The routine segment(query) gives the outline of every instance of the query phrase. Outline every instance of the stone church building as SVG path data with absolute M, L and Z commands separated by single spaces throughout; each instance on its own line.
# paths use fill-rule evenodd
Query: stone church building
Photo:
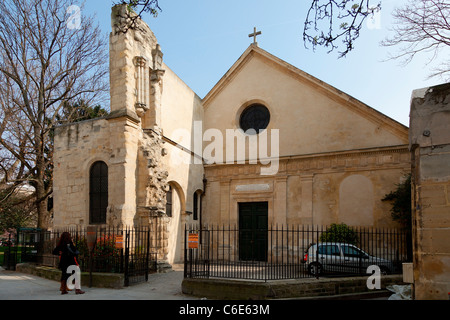
M 144 22 L 139 20 L 135 29 L 121 32 L 126 20 L 124 6 L 115 6 L 112 11 L 112 31 L 110 37 L 110 113 L 107 117 L 61 126 L 55 130 L 54 173 L 54 228 L 73 226 L 150 226 L 154 218 L 159 216 L 166 240 L 167 254 L 165 259 L 170 263 L 183 261 L 183 231 L 186 224 L 238 225 L 239 220 L 249 215 L 256 215 L 270 224 L 289 225 L 305 224 L 324 225 L 343 223 L 356 226 L 391 227 L 395 225 L 390 216 L 390 205 L 380 200 L 396 186 L 410 170 L 410 154 L 408 148 L 408 128 L 333 87 L 270 54 L 253 42 L 204 98 L 199 98 L 163 61 L 163 53 L 154 34 Z

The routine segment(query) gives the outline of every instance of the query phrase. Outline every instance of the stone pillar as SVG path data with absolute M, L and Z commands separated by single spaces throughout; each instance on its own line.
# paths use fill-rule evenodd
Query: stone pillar
M 416 300 L 448 300 L 450 291 L 450 151 L 450 84 L 442 85 L 414 91 L 411 102 L 410 123 L 410 147 L 412 159 L 412 205 L 413 237 L 414 295 Z
M 113 158 L 109 159 L 108 181 L 109 179 L 109 203 L 107 223 L 114 226 L 120 225 L 133 226 L 136 212 L 136 182 L 137 160 L 140 132 L 140 128 L 137 119 L 131 119 L 126 116 L 120 117 L 114 117 L 108 116 L 107 118 L 110 127 L 109 138 L 110 149 L 116 151 Z
M 157 73 L 157 84 L 162 87 L 162 76 L 165 72 L 161 70 L 162 64 L 162 53 L 155 37 L 153 33 L 145 22 L 138 18 L 132 23 L 131 18 L 137 15 L 129 11 L 126 5 L 117 5 L 112 8 L 111 18 L 112 30 L 110 37 L 110 76 L 111 112 L 112 116 L 127 115 L 140 119 L 146 115 L 151 107 L 151 100 L 150 91 L 153 96 L 153 90 L 155 78 L 154 73 Z M 160 96 L 152 102 L 160 105 Z M 143 128 L 153 128 L 144 124 Z
M 145 128 L 153 129 L 157 131 L 161 131 L 161 100 L 163 88 L 163 77 L 165 72 L 162 68 L 162 60 L 163 54 L 159 45 L 156 45 L 156 48 L 152 50 L 153 63 L 153 67 L 150 71 L 150 108 L 146 115 L 144 122 Z
M 220 194 L 216 196 L 220 197 L 220 217 L 216 223 L 217 224 L 229 224 L 236 221 L 237 223 L 238 219 L 237 216 L 238 214 L 232 217 L 230 215 L 231 208 L 230 207 L 230 193 L 231 189 L 230 188 L 231 182 L 230 178 L 220 182 Z
M 302 189 L 301 197 L 301 222 L 304 224 L 311 224 L 315 223 L 316 224 L 320 222 L 316 221 L 313 221 L 313 175 L 306 175 L 301 177 L 301 191 Z
M 135 108 L 137 116 L 141 118 L 145 114 L 149 108 L 148 93 L 149 88 L 148 73 L 147 62 L 144 57 L 139 56 L 134 58 L 134 62 L 136 69 L 135 78 L 136 76 L 136 99 Z
M 287 176 L 283 177 L 276 177 L 274 180 L 274 202 L 272 216 L 269 221 L 272 221 L 272 224 L 276 225 L 277 224 L 286 226 L 287 220 Z
M 154 212 L 151 212 L 148 217 L 148 225 L 150 232 L 150 246 L 155 254 L 156 252 L 156 257 L 151 257 L 157 260 L 158 265 L 157 266 L 158 269 L 164 268 L 167 263 L 169 249 L 168 244 L 169 239 L 168 228 L 168 218 L 162 214 L 158 214 Z
M 110 107 L 112 115 L 128 114 L 137 118 L 135 111 L 136 91 L 135 62 L 135 52 L 133 34 L 133 30 L 129 30 L 125 33 L 121 31 L 128 20 L 129 15 L 126 6 L 117 5 L 112 8 L 111 18 L 112 30 L 110 37 Z

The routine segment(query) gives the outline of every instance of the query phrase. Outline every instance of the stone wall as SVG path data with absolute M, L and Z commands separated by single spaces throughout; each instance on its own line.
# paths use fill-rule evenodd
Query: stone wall
M 239 116 L 245 108 L 254 103 L 263 104 L 270 111 L 270 121 L 267 127 L 267 154 L 259 152 L 259 158 L 274 157 L 277 150 L 280 157 L 287 156 L 310 155 L 348 150 L 356 150 L 389 146 L 406 146 L 408 142 L 408 128 L 400 124 L 349 96 L 275 57 L 262 49 L 251 46 L 236 63 L 203 100 L 205 111 L 205 130 L 210 128 L 219 129 L 223 137 L 227 137 L 226 131 L 240 129 Z M 227 149 L 232 141 L 227 140 L 223 145 L 223 156 L 221 163 L 225 163 L 229 156 Z M 279 130 L 279 140 L 272 142 L 273 130 Z M 250 159 L 248 147 L 248 142 L 245 159 Z M 211 145 L 210 141 L 205 141 L 204 147 Z M 240 157 L 235 153 L 235 160 L 239 161 Z
M 71 227 L 79 225 L 84 226 L 89 224 L 89 174 L 92 164 L 98 161 L 104 161 L 108 167 L 108 206 L 106 222 L 110 226 L 133 225 L 136 208 L 136 189 L 135 178 L 139 132 L 137 122 L 126 118 L 106 118 L 86 121 L 59 127 L 55 129 L 54 176 L 54 228 Z
M 205 166 L 207 183 L 205 199 L 205 222 L 211 223 L 238 224 L 238 202 L 268 201 L 269 224 L 316 224 L 323 225 L 342 222 L 350 225 L 378 227 L 397 227 L 390 217 L 390 203 L 380 201 L 387 194 L 394 190 L 410 170 L 410 157 L 408 147 L 408 128 L 378 112 L 370 107 L 272 55 L 252 44 L 203 100 L 205 133 L 209 128 L 215 139 L 204 139 L 203 149 L 205 160 L 214 160 L 214 164 Z M 240 131 L 240 118 L 246 108 L 255 103 L 264 105 L 270 112 L 270 120 L 266 129 L 258 135 L 247 135 Z M 262 168 L 270 168 L 275 169 L 275 174 L 262 175 Z M 260 164 L 267 160 L 272 160 L 269 166 Z M 239 142 L 246 142 L 243 148 Z
M 414 91 L 411 104 L 410 148 L 412 153 L 413 217 L 414 271 L 414 289 L 415 299 L 431 299 L 448 300 L 450 289 L 450 153 L 450 83 L 438 86 Z
M 381 277 L 381 290 L 370 291 L 367 287 L 367 277 L 349 277 L 321 279 L 311 279 L 279 280 L 262 282 L 254 281 L 219 279 L 193 279 L 185 278 L 182 283 L 182 292 L 185 294 L 211 299 L 234 300 L 253 300 L 302 298 L 315 299 L 323 298 L 330 299 L 350 299 L 354 300 L 363 299 L 369 295 L 380 294 L 384 296 L 390 296 L 389 291 L 386 290 L 388 286 L 402 284 L 402 277 L 395 274 Z
M 82 285 L 87 284 L 91 282 L 92 287 L 103 288 L 120 289 L 124 287 L 124 274 L 120 273 L 101 273 L 95 272 L 91 274 L 88 272 L 81 272 L 81 281 Z M 34 275 L 47 279 L 58 281 L 60 281 L 61 277 L 61 271 L 58 269 L 50 267 L 36 265 L 31 263 L 21 263 L 16 265 L 16 271 L 22 273 Z
M 193 146 L 191 136 L 194 122 L 203 119 L 203 109 L 200 98 L 163 63 L 163 54 L 155 36 L 147 24 L 140 19 L 136 19 L 136 25 L 124 32 L 134 13 L 129 13 L 123 4 L 112 7 L 111 19 L 112 31 L 110 35 L 110 114 L 104 118 L 60 126 L 55 130 L 54 177 L 54 228 L 89 225 L 89 172 L 93 162 L 104 161 L 108 167 L 108 204 L 106 222 L 98 227 L 113 226 L 149 226 L 159 238 L 154 240 L 160 245 L 159 260 L 181 261 L 183 242 L 182 224 L 190 222 L 193 205 L 192 195 L 203 188 L 203 165 L 191 161 Z M 173 217 L 166 217 L 166 194 L 170 184 L 175 189 Z M 178 134 L 180 130 L 187 133 L 188 141 L 184 141 Z M 189 161 L 179 161 L 186 157 Z
M 380 200 L 394 189 L 410 171 L 410 155 L 406 146 L 370 149 L 362 151 L 338 152 L 324 154 L 300 156 L 280 159 L 278 174 L 271 176 L 260 176 L 260 164 L 250 165 L 211 165 L 204 167 L 207 181 L 205 200 L 205 211 L 209 215 L 203 219 L 205 223 L 237 224 L 239 215 L 238 210 L 238 202 L 267 201 L 269 205 L 269 224 L 291 225 L 304 224 L 327 225 L 334 223 L 344 223 L 354 226 L 387 227 L 399 227 L 390 217 L 390 204 Z

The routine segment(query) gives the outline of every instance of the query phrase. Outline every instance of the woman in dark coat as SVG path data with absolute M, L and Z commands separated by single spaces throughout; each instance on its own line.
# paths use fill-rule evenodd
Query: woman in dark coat
M 78 266 L 77 258 L 78 252 L 72 241 L 70 234 L 67 232 L 63 232 L 57 246 L 53 251 L 53 255 L 59 255 L 60 259 L 59 268 L 62 272 L 61 279 L 61 285 L 60 289 L 62 294 L 67 294 L 68 292 L 67 281 L 70 276 L 67 272 L 67 268 L 72 265 Z M 84 293 L 79 286 L 79 283 L 76 282 L 76 294 L 82 294 Z

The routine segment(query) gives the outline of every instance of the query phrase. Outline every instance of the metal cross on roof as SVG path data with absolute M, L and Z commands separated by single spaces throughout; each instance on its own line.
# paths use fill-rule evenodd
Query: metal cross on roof
M 249 34 L 249 37 L 253 37 L 254 39 L 254 40 L 253 44 L 258 45 L 257 40 L 256 42 L 256 38 L 259 34 L 260 35 L 263 33 L 260 31 L 255 31 L 257 30 L 255 26 L 254 28 L 254 32 L 251 34 Z

